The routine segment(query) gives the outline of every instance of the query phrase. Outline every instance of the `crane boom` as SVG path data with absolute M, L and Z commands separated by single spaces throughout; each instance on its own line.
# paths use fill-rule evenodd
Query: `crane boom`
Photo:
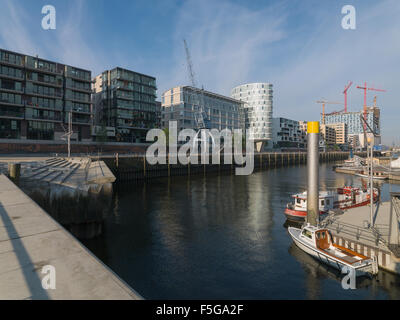
M 325 104 L 342 104 L 339 102 L 332 102 L 324 100 L 318 100 L 320 101 L 316 101 L 316 103 L 322 104 L 322 123 L 325 124 Z
M 186 54 L 187 62 L 187 66 L 189 74 L 190 82 L 191 80 L 191 85 L 196 88 L 197 88 L 197 84 L 196 84 L 192 61 L 190 53 L 186 40 L 185 39 L 183 40 Z
M 209 121 L 206 113 L 204 109 L 204 104 L 203 89 L 198 89 L 194 71 L 191 57 L 189 49 L 186 40 L 183 40 L 186 54 L 187 64 L 189 76 L 193 90 L 194 96 L 195 98 L 193 104 L 197 104 L 197 108 L 195 108 L 194 116 L 197 129 L 203 129 L 209 127 Z
M 347 86 L 345 86 L 344 92 L 343 90 L 344 98 L 344 103 L 345 101 L 344 110 L 345 114 L 347 111 L 347 92 L 349 88 L 350 88 L 353 83 L 351 80 Z

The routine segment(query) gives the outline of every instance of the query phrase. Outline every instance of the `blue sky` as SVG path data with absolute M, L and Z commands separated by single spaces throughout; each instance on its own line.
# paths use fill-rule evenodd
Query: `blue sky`
M 0 47 L 45 58 L 88 69 L 95 75 L 108 68 L 120 66 L 157 77 L 158 95 L 170 87 L 189 84 L 183 41 L 184 37 L 189 45 L 197 80 L 207 90 L 227 95 L 234 86 L 248 82 L 271 82 L 274 86 L 274 117 L 280 116 L 300 120 L 318 120 L 322 108 L 314 102 L 322 98 L 343 102 L 343 88 L 351 79 L 354 83 L 348 97 L 350 111 L 361 110 L 363 103 L 363 91 L 355 88 L 366 80 L 368 85 L 386 89 L 387 93 L 378 93 L 377 104 L 381 107 L 383 143 L 400 144 L 399 76 L 400 56 L 400 1 L 396 0 L 334 0 L 279 0 L 275 1 L 261 0 L 246 1 L 232 0 L 149 0 L 145 1 L 117 0 L 0 0 Z M 341 26 L 341 7 L 350 3 L 356 8 L 357 30 L 344 30 Z M 44 31 L 41 27 L 42 6 L 49 4 L 56 6 L 57 29 Z M 368 103 L 372 104 L 374 93 L 368 92 Z M 329 106 L 326 111 L 334 111 L 342 106 Z

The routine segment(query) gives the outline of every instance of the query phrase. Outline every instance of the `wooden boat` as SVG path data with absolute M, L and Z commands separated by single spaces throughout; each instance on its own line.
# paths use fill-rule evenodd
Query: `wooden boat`
M 346 210 L 352 208 L 366 205 L 370 203 L 370 190 L 368 189 L 362 190 L 362 189 L 349 186 L 344 186 L 346 187 L 338 188 L 334 191 L 321 191 L 319 194 L 319 203 L 320 215 L 326 214 L 329 210 L 336 209 Z M 293 203 L 288 203 L 284 212 L 288 220 L 297 221 L 304 221 L 307 214 L 307 191 L 302 193 L 293 195 L 294 201 Z M 379 193 L 378 189 L 374 188 L 374 203 L 379 199 Z
M 378 266 L 376 260 L 358 253 L 352 250 L 336 244 L 333 241 L 330 232 L 326 229 L 312 226 L 309 224 L 301 228 L 289 227 L 288 231 L 294 242 L 300 249 L 322 262 L 341 271 L 345 267 L 352 268 L 355 272 L 356 276 L 374 275 L 378 273 Z

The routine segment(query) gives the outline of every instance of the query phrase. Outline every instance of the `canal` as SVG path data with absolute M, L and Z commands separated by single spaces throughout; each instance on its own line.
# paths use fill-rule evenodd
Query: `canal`
M 306 188 L 306 167 L 302 165 L 259 171 L 249 176 L 219 175 L 165 178 L 141 184 L 119 186 L 115 193 L 111 215 L 105 222 L 103 235 L 83 243 L 97 256 L 146 299 L 400 299 L 400 278 L 381 270 L 377 279 L 357 281 L 357 290 L 343 290 L 341 284 L 341 276 L 335 271 L 326 267 L 298 249 L 292 242 L 287 232 L 283 211 L 292 194 L 302 191 Z M 322 164 L 320 168 L 320 190 L 347 185 L 362 186 L 360 177 L 332 172 L 332 164 Z M 400 186 L 380 182 L 383 198 L 387 202 L 389 190 L 400 191 Z

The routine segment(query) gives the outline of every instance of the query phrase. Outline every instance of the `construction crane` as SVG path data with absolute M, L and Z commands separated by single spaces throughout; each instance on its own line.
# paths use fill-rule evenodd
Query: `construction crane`
M 321 101 L 316 101 L 316 103 L 322 104 L 322 123 L 325 124 L 325 105 L 328 104 L 336 104 L 341 105 L 341 103 L 337 102 L 332 102 L 324 100 L 319 100 Z
M 363 87 L 361 86 L 357 86 L 358 89 L 360 89 L 364 90 L 364 104 L 363 108 L 364 118 L 364 130 L 366 129 L 367 115 L 367 90 L 382 92 L 386 92 L 386 90 L 373 88 L 369 88 L 367 87 L 367 83 L 365 82 Z
M 201 90 L 197 88 L 197 83 L 195 79 L 195 75 L 194 71 L 191 57 L 189 49 L 186 40 L 183 40 L 186 54 L 187 64 L 189 76 L 193 90 L 195 98 L 193 104 L 195 105 L 197 102 L 197 107 L 194 114 L 195 118 L 195 122 L 198 130 L 208 128 L 208 123 L 209 123 L 207 115 L 204 109 L 203 89 Z
M 344 98 L 344 111 L 346 114 L 347 110 L 347 92 L 349 88 L 350 88 L 353 83 L 351 80 L 348 84 L 347 86 L 346 84 L 344 91 L 343 90 Z

